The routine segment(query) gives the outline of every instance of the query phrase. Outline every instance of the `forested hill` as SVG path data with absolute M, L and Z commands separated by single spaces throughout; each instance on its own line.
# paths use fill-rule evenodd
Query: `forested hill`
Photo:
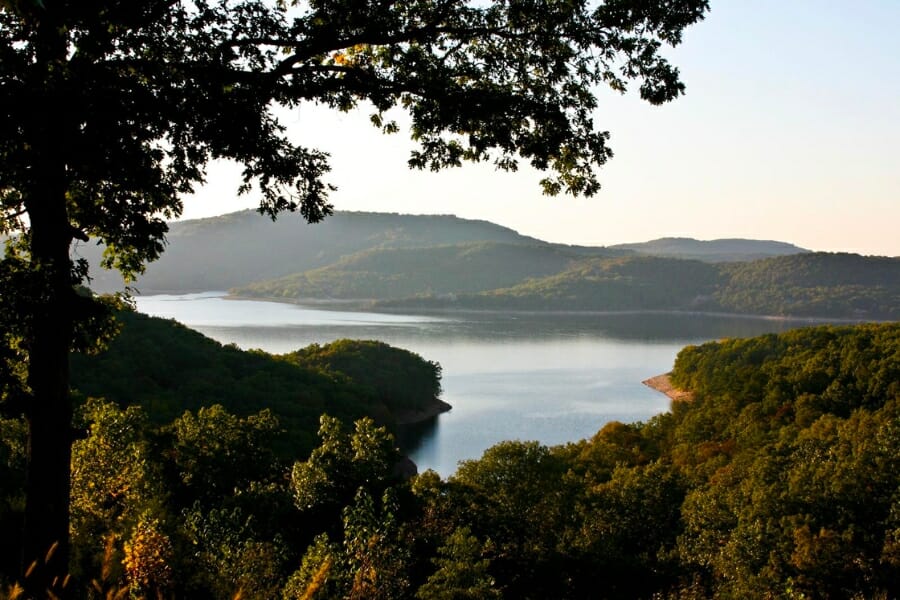
M 382 309 L 421 310 L 630 311 L 641 310 L 693 311 L 860 320 L 900 320 L 900 258 L 872 257 L 838 253 L 806 253 L 740 263 L 717 263 L 650 256 L 586 257 L 547 246 L 480 245 L 409 251 L 375 250 L 329 266 L 269 282 L 262 282 L 233 290 L 238 295 L 296 299 L 356 299 Z
M 425 248 L 397 248 L 368 250 L 348 256 L 331 265 L 233 289 L 234 294 L 281 299 L 402 299 L 417 296 L 432 297 L 479 292 L 503 286 L 511 286 L 529 278 L 545 277 L 563 270 L 582 257 L 571 251 L 561 250 L 548 245 L 480 242 Z
M 518 260 L 526 260 L 539 247 L 576 257 L 614 257 L 640 254 L 697 258 L 708 261 L 744 259 L 801 251 L 790 244 L 749 240 L 721 240 L 708 242 L 686 239 L 666 240 L 616 247 L 598 247 L 554 244 L 522 235 L 510 229 L 486 221 L 462 219 L 449 215 L 409 215 L 363 212 L 338 212 L 315 225 L 306 224 L 297 214 L 283 214 L 274 222 L 252 209 L 216 217 L 170 223 L 166 250 L 158 261 L 148 265 L 146 273 L 136 281 L 136 288 L 143 293 L 223 290 L 327 267 L 360 253 L 394 249 L 433 248 L 474 243 L 518 244 L 529 247 Z M 99 292 L 119 290 L 123 284 L 118 274 L 99 268 L 101 249 L 93 243 L 83 243 L 74 248 L 73 258 L 85 257 L 91 266 L 92 288 Z M 519 283 L 507 277 L 477 287 L 481 289 L 494 289 Z M 491 271 L 500 276 L 509 263 Z M 473 269 L 485 266 L 468 258 Z M 453 292 L 475 291 L 470 287 L 463 286 Z M 442 266 L 439 259 L 432 267 L 438 270 Z M 545 275 L 539 270 L 533 276 Z
M 346 256 L 375 248 L 416 248 L 475 242 L 546 244 L 541 241 L 521 235 L 510 229 L 485 221 L 463 219 L 448 215 L 405 215 L 386 213 L 338 212 L 317 224 L 308 224 L 297 214 L 283 214 L 275 222 L 251 209 L 216 217 L 170 223 L 166 249 L 161 258 L 147 267 L 147 271 L 135 284 L 141 292 L 164 291 L 176 292 L 220 290 L 310 270 L 334 263 Z M 101 249 L 92 243 L 79 245 L 73 255 L 87 258 L 92 267 L 92 289 L 101 292 L 122 289 L 121 279 L 116 273 L 99 269 Z
M 764 314 L 808 316 L 825 315 L 856 317 L 874 317 L 893 320 L 900 320 L 900 258 L 870 257 L 844 253 L 810 253 L 721 266 L 725 283 L 716 291 L 715 302 L 726 310 Z
M 351 300 L 393 309 L 550 310 L 689 310 L 761 315 L 856 319 L 900 319 L 900 259 L 836 253 L 814 253 L 783 242 L 730 239 L 703 241 L 667 237 L 647 243 L 604 247 L 569 246 L 541 241 L 489 222 L 460 219 L 452 216 L 420 216 L 377 213 L 338 213 L 315 225 L 307 225 L 296 215 L 286 215 L 274 222 L 250 210 L 219 217 L 172 223 L 167 251 L 135 284 L 140 293 L 229 290 L 238 295 L 290 300 Z M 94 264 L 92 288 L 99 292 L 122 288 L 120 279 L 112 273 L 98 269 L 99 248 L 85 244 L 75 250 Z
M 806 253 L 810 251 L 788 243 L 768 240 L 730 239 L 720 239 L 704 241 L 690 238 L 667 237 L 640 243 L 621 244 L 610 246 L 611 249 L 631 250 L 639 254 L 673 258 L 694 259 L 709 262 L 728 262 L 747 261 L 778 256 Z
M 537 310 L 552 308 L 564 310 L 616 310 L 631 309 L 692 310 L 761 315 L 859 319 L 900 319 L 900 258 L 870 257 L 838 253 L 807 253 L 740 263 L 709 264 L 696 261 L 650 257 L 637 257 L 614 259 L 594 259 L 577 263 L 565 271 L 549 277 L 531 280 L 510 288 L 455 298 L 455 305 L 477 308 L 515 308 Z
M 414 354 L 376 341 L 339 340 L 324 346 L 315 345 L 286 355 L 273 355 L 260 351 L 244 351 L 232 345 L 225 346 L 176 322 L 127 311 L 118 314 L 122 330 L 105 351 L 96 356 L 72 355 L 72 386 L 83 396 L 101 397 L 124 406 L 140 404 L 150 419 L 157 423 L 169 422 L 186 412 L 218 404 L 237 416 L 251 415 L 265 408 L 272 411 L 287 431 L 280 445 L 289 456 L 306 455 L 312 448 L 321 414 L 326 413 L 348 422 L 368 416 L 390 427 L 418 413 L 437 413 L 450 407 L 439 400 L 441 367 Z

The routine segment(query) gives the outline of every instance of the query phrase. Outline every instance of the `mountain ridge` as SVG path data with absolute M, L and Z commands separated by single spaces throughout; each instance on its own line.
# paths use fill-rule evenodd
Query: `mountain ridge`
M 590 246 L 553 243 L 521 234 L 510 228 L 484 220 L 459 218 L 453 215 L 419 215 L 357 211 L 339 211 L 318 224 L 308 225 L 299 215 L 287 213 L 274 221 L 252 209 L 248 209 L 214 217 L 170 222 L 165 251 L 159 260 L 150 264 L 132 286 L 141 293 L 225 290 L 267 280 L 285 277 L 334 264 L 346 257 L 369 250 L 399 248 L 423 248 L 481 242 L 492 242 L 542 247 L 583 257 L 600 256 L 656 255 L 699 259 L 716 263 L 715 251 L 699 255 L 691 249 L 701 245 L 716 244 L 719 240 L 702 241 L 691 238 L 662 238 L 648 242 L 607 246 Z M 124 283 L 119 274 L 99 268 L 102 249 L 95 242 L 77 245 L 72 256 L 87 259 L 91 267 L 91 288 L 103 292 L 122 290 Z M 732 250 L 723 260 L 732 261 L 737 257 L 771 257 L 774 247 L 791 253 L 806 250 L 785 242 L 732 238 L 728 241 L 744 244 L 744 255 Z M 680 241 L 681 246 L 673 249 L 671 242 L 665 255 L 652 248 L 661 240 Z
M 280 277 L 328 265 L 347 255 L 374 248 L 415 247 L 482 241 L 490 241 L 544 245 L 548 244 L 485 220 L 461 219 L 451 215 L 402 215 L 394 213 L 357 212 L 338 212 L 315 225 L 307 224 L 299 214 L 283 214 L 275 222 L 252 209 L 214 217 L 170 222 L 166 249 L 159 260 L 149 264 L 144 275 L 138 277 L 133 286 L 142 292 L 185 292 L 223 290 L 261 280 Z M 102 292 L 121 290 L 123 283 L 119 274 L 99 268 L 102 249 L 93 242 L 77 246 L 73 256 L 86 258 L 91 266 L 92 288 Z

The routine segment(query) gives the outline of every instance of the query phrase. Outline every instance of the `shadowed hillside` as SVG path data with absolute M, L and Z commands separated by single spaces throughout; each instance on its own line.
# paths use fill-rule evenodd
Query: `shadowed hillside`
M 72 387 L 85 396 L 102 397 L 121 406 L 141 405 L 152 422 L 166 423 L 189 411 L 219 404 L 235 415 L 249 415 L 268 407 L 279 419 L 286 431 L 280 446 L 287 456 L 304 455 L 312 448 L 320 416 L 325 412 L 349 422 L 367 415 L 388 426 L 407 420 L 410 413 L 436 413 L 449 407 L 439 400 L 441 367 L 413 353 L 378 342 L 341 340 L 322 346 L 313 346 L 285 355 L 272 355 L 259 350 L 244 351 L 233 345 L 224 345 L 176 322 L 125 310 L 117 316 L 122 330 L 103 352 L 96 355 L 72 354 Z

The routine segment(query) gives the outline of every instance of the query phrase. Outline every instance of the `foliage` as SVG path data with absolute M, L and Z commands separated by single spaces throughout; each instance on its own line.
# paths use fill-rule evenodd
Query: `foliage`
M 325 514 L 333 517 L 349 504 L 360 486 L 364 486 L 368 494 L 379 496 L 395 477 L 394 468 L 399 458 L 393 439 L 384 428 L 376 427 L 371 419 L 362 419 L 356 422 L 353 433 L 347 433 L 337 419 L 323 414 L 319 430 L 320 444 L 311 454 L 307 461 L 294 463 L 291 475 L 291 486 L 296 507 L 315 515 Z
M 731 340 L 684 349 L 675 364 L 674 381 L 695 391 L 695 403 L 675 410 L 679 421 L 673 457 L 696 483 L 685 499 L 683 514 L 685 533 L 679 541 L 683 560 L 709 570 L 714 588 L 727 595 L 796 593 L 817 597 L 895 594 L 896 567 L 883 557 L 891 537 L 891 513 L 898 487 L 896 464 L 900 456 L 897 437 L 900 354 L 900 328 L 896 323 L 845 328 L 820 327 L 746 340 Z
M 478 292 L 518 283 L 528 278 L 548 276 L 564 268 L 580 256 L 546 245 L 478 243 L 406 249 L 374 249 L 347 256 L 328 266 L 238 288 L 232 290 L 236 295 L 280 298 L 375 299 L 386 300 L 407 298 L 413 296 L 434 296 Z
M 23 492 L 24 488 L 26 455 L 26 425 L 23 419 L 10 419 L 0 418 L 0 529 L 7 540 L 16 539 L 21 533 L 21 523 L 24 500 Z M 16 545 L 12 543 L 0 544 L 0 573 L 13 571 L 19 559 L 15 551 Z
M 327 372 L 346 375 L 372 402 L 382 404 L 394 413 L 404 410 L 414 410 L 427 404 L 428 400 L 438 398 L 442 392 L 440 382 L 441 368 L 438 363 L 426 360 L 416 354 L 406 350 L 392 347 L 382 342 L 342 339 L 323 345 L 313 344 L 290 354 L 285 355 L 285 359 L 308 368 L 318 368 Z
M 182 557 L 181 574 L 187 581 L 183 582 L 185 597 L 207 597 L 230 600 L 236 596 L 261 600 L 276 597 L 284 582 L 286 564 L 289 551 L 284 538 L 277 533 L 260 531 L 259 524 L 265 517 L 260 507 L 248 513 L 239 507 L 229 508 L 227 502 L 220 502 L 219 506 L 195 504 L 182 510 L 180 517 L 185 546 L 190 549 Z
M 181 415 L 173 423 L 153 424 L 141 408 L 88 399 L 81 412 L 89 422 L 88 437 L 76 443 L 73 464 L 73 538 L 76 542 L 75 589 L 94 579 L 96 589 L 197 598 L 477 598 L 619 598 L 896 597 L 900 575 L 900 323 L 840 327 L 813 327 L 747 339 L 729 339 L 681 350 L 672 376 L 679 385 L 693 390 L 693 400 L 674 402 L 671 411 L 642 424 L 608 423 L 591 439 L 552 448 L 528 441 L 506 441 L 487 450 L 479 460 L 466 461 L 445 481 L 430 471 L 406 480 L 395 468 L 399 456 L 389 432 L 366 418 L 350 428 L 331 416 L 321 418 L 319 447 L 290 465 L 271 459 L 277 425 L 269 412 L 238 417 L 217 405 Z M 4 428 L 3 447 L 17 449 L 22 425 Z M 336 349 L 312 348 L 327 357 Z
M 167 535 L 161 531 L 159 521 L 155 519 L 142 518 L 137 523 L 130 539 L 125 543 L 123 564 L 132 593 L 143 595 L 157 594 L 162 595 L 170 583 L 171 577 L 172 545 Z
M 229 413 L 220 405 L 201 407 L 196 413 L 186 412 L 171 424 L 173 461 L 183 485 L 182 492 L 185 497 L 206 504 L 249 488 L 252 482 L 267 482 L 278 476 L 278 464 L 273 449 L 276 436 L 280 431 L 279 422 L 269 409 L 263 409 L 257 414 L 241 418 Z
M 598 248 L 591 257 L 584 249 L 548 245 L 498 244 L 462 244 L 451 246 L 410 249 L 375 249 L 345 257 L 330 265 L 271 280 L 261 281 L 232 290 L 241 295 L 296 299 L 345 300 L 375 300 L 375 306 L 406 309 L 453 308 L 484 310 L 572 311 L 627 311 L 640 310 L 707 311 L 742 314 L 853 319 L 896 319 L 900 310 L 900 259 L 842 254 L 804 253 L 750 261 L 719 264 L 658 256 L 609 256 L 613 250 Z
M 81 419 L 89 424 L 88 436 L 74 444 L 71 498 L 71 531 L 75 550 L 73 556 L 76 575 L 97 572 L 101 566 L 98 561 L 104 558 L 104 550 L 108 539 L 125 540 L 138 533 L 141 522 L 148 527 L 147 532 L 156 531 L 153 519 L 164 514 L 166 492 L 162 484 L 161 465 L 153 458 L 154 452 L 149 436 L 150 426 L 144 413 L 139 407 L 120 408 L 110 403 L 90 398 L 81 409 Z
M 336 419 L 323 415 L 319 432 L 321 443 L 307 461 L 294 463 L 290 484 L 296 506 L 307 521 L 316 525 L 319 533 L 303 558 L 301 568 L 289 578 L 286 590 L 291 590 L 295 597 L 320 598 L 404 598 L 409 586 L 406 573 L 407 549 L 402 545 L 397 520 L 397 501 L 391 487 L 401 482 L 394 468 L 399 457 L 393 439 L 384 428 L 376 428 L 370 419 L 357 420 L 353 433 L 347 433 Z M 338 541 L 332 544 L 328 535 Z
M 413 354 L 378 343 L 342 341 L 278 357 L 259 351 L 244 352 L 234 346 L 224 346 L 175 322 L 127 311 L 118 313 L 122 331 L 105 352 L 92 356 L 72 355 L 72 384 L 85 395 L 103 397 L 120 405 L 140 404 L 148 418 L 159 425 L 173 420 L 187 410 L 194 412 L 219 403 L 230 413 L 246 417 L 268 407 L 286 431 L 279 436 L 278 453 L 283 459 L 306 455 L 313 448 L 320 415 L 326 411 L 347 422 L 367 416 L 377 417 L 381 423 L 393 425 L 403 410 L 431 408 L 440 390 L 440 366 Z
M 420 600 L 481 600 L 498 599 L 502 597 L 500 590 L 495 587 L 495 583 L 488 571 L 490 560 L 483 557 L 484 547 L 466 527 L 460 527 L 449 536 L 444 546 L 438 549 L 438 557 L 432 560 L 438 568 L 418 590 L 415 596 Z

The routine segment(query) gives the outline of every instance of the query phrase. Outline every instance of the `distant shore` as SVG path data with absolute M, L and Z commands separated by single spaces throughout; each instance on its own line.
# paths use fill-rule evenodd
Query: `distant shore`
M 670 309 L 567 310 L 547 309 L 491 309 L 440 307 L 386 306 L 374 300 L 366 299 L 338 299 L 294 298 L 255 296 L 246 296 L 227 293 L 223 298 L 227 300 L 243 300 L 291 304 L 309 307 L 389 314 L 412 314 L 426 316 L 457 315 L 488 315 L 493 314 L 535 316 L 558 316 L 573 315 L 596 316 L 635 315 L 665 315 L 743 319 L 760 321 L 795 322 L 814 324 L 851 324 L 887 321 L 883 319 L 814 316 L 773 315 L 694 310 Z
M 671 373 L 664 373 L 642 381 L 643 384 L 659 392 L 664 394 L 674 401 L 689 401 L 693 399 L 693 393 L 689 391 L 679 389 L 674 386 L 671 381 Z

